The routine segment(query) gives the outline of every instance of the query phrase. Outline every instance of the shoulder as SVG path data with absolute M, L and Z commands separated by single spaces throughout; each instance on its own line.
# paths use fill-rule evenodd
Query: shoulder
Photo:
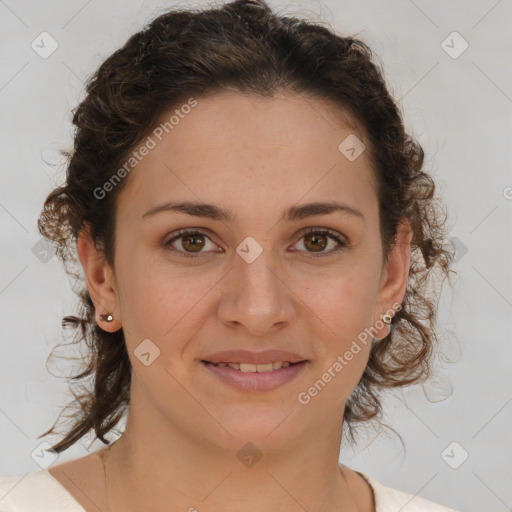
M 383 484 L 374 478 L 359 472 L 362 477 L 366 479 L 372 488 L 374 493 L 376 512 L 457 512 L 455 510 L 418 496 L 389 487 Z
M 0 477 L 0 512 L 86 512 L 73 498 L 59 482 L 45 469 L 29 473 L 22 475 L 8 476 Z

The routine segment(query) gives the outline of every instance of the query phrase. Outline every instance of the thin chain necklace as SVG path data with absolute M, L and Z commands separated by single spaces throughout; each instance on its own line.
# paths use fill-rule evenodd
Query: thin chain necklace
M 110 506 L 108 497 L 107 484 L 106 465 L 105 460 L 112 446 L 116 441 L 115 442 L 110 444 L 107 448 L 100 452 L 100 457 L 102 462 L 104 475 L 104 484 L 105 496 L 107 504 L 107 511 L 110 512 Z
M 105 496 L 107 504 L 107 512 L 111 512 L 110 507 L 108 496 L 107 484 L 106 463 L 105 461 L 113 444 L 118 441 L 111 444 L 99 454 L 102 461 L 103 468 L 104 474 L 104 482 Z M 338 468 L 349 492 L 352 503 L 356 506 L 357 510 L 360 510 L 358 506 L 353 497 L 352 493 L 348 487 L 348 484 L 342 470 L 338 464 Z

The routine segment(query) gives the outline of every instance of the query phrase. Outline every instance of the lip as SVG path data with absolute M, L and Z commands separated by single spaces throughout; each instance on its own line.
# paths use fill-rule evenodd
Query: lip
M 229 363 L 239 363 L 262 364 L 277 361 L 288 361 L 291 363 L 296 363 L 307 360 L 298 354 L 287 351 L 274 349 L 257 352 L 243 349 L 237 349 L 214 353 L 201 359 L 204 361 L 214 363 L 220 363 L 224 362 Z
M 234 369 L 228 366 L 221 367 L 202 360 L 201 364 L 214 375 L 224 382 L 240 390 L 247 391 L 271 391 L 293 380 L 304 368 L 309 363 L 305 359 L 292 365 L 268 372 L 261 373 L 253 372 L 243 372 Z M 272 359 L 275 361 L 284 359 Z M 249 362 L 243 360 L 242 358 L 242 362 Z M 227 361 L 218 361 L 222 363 Z M 269 362 L 268 358 L 265 362 Z

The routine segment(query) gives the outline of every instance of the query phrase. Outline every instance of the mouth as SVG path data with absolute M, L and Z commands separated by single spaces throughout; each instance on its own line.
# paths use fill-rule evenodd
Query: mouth
M 306 367 L 309 361 L 305 360 L 293 363 L 288 361 L 274 361 L 262 364 L 226 362 L 213 363 L 205 360 L 201 360 L 201 364 L 212 374 L 224 383 L 243 391 L 268 391 L 273 390 L 290 382 Z
M 220 367 L 229 367 L 237 371 L 245 373 L 266 373 L 274 371 L 307 361 L 301 361 L 294 363 L 287 361 L 275 361 L 267 363 L 261 364 L 246 363 L 230 362 L 224 362 L 214 363 L 206 360 L 202 360 L 203 363 L 208 364 L 214 365 Z

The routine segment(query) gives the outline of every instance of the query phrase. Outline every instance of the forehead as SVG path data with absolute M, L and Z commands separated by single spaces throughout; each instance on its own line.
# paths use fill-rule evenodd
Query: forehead
M 129 182 L 120 194 L 118 208 L 130 207 L 126 214 L 140 217 L 144 211 L 158 203 L 172 199 L 189 199 L 237 205 L 241 209 L 244 204 L 260 207 L 276 202 L 285 205 L 296 203 L 305 195 L 309 201 L 329 198 L 333 200 L 343 199 L 361 203 L 370 200 L 369 196 L 375 194 L 374 178 L 366 151 L 352 161 L 340 149 L 340 144 L 354 136 L 362 142 L 365 136 L 345 112 L 328 100 L 291 94 L 279 94 L 268 98 L 234 92 L 220 92 L 176 105 L 162 114 L 160 121 L 148 138 L 138 147 L 151 146 L 130 173 Z

